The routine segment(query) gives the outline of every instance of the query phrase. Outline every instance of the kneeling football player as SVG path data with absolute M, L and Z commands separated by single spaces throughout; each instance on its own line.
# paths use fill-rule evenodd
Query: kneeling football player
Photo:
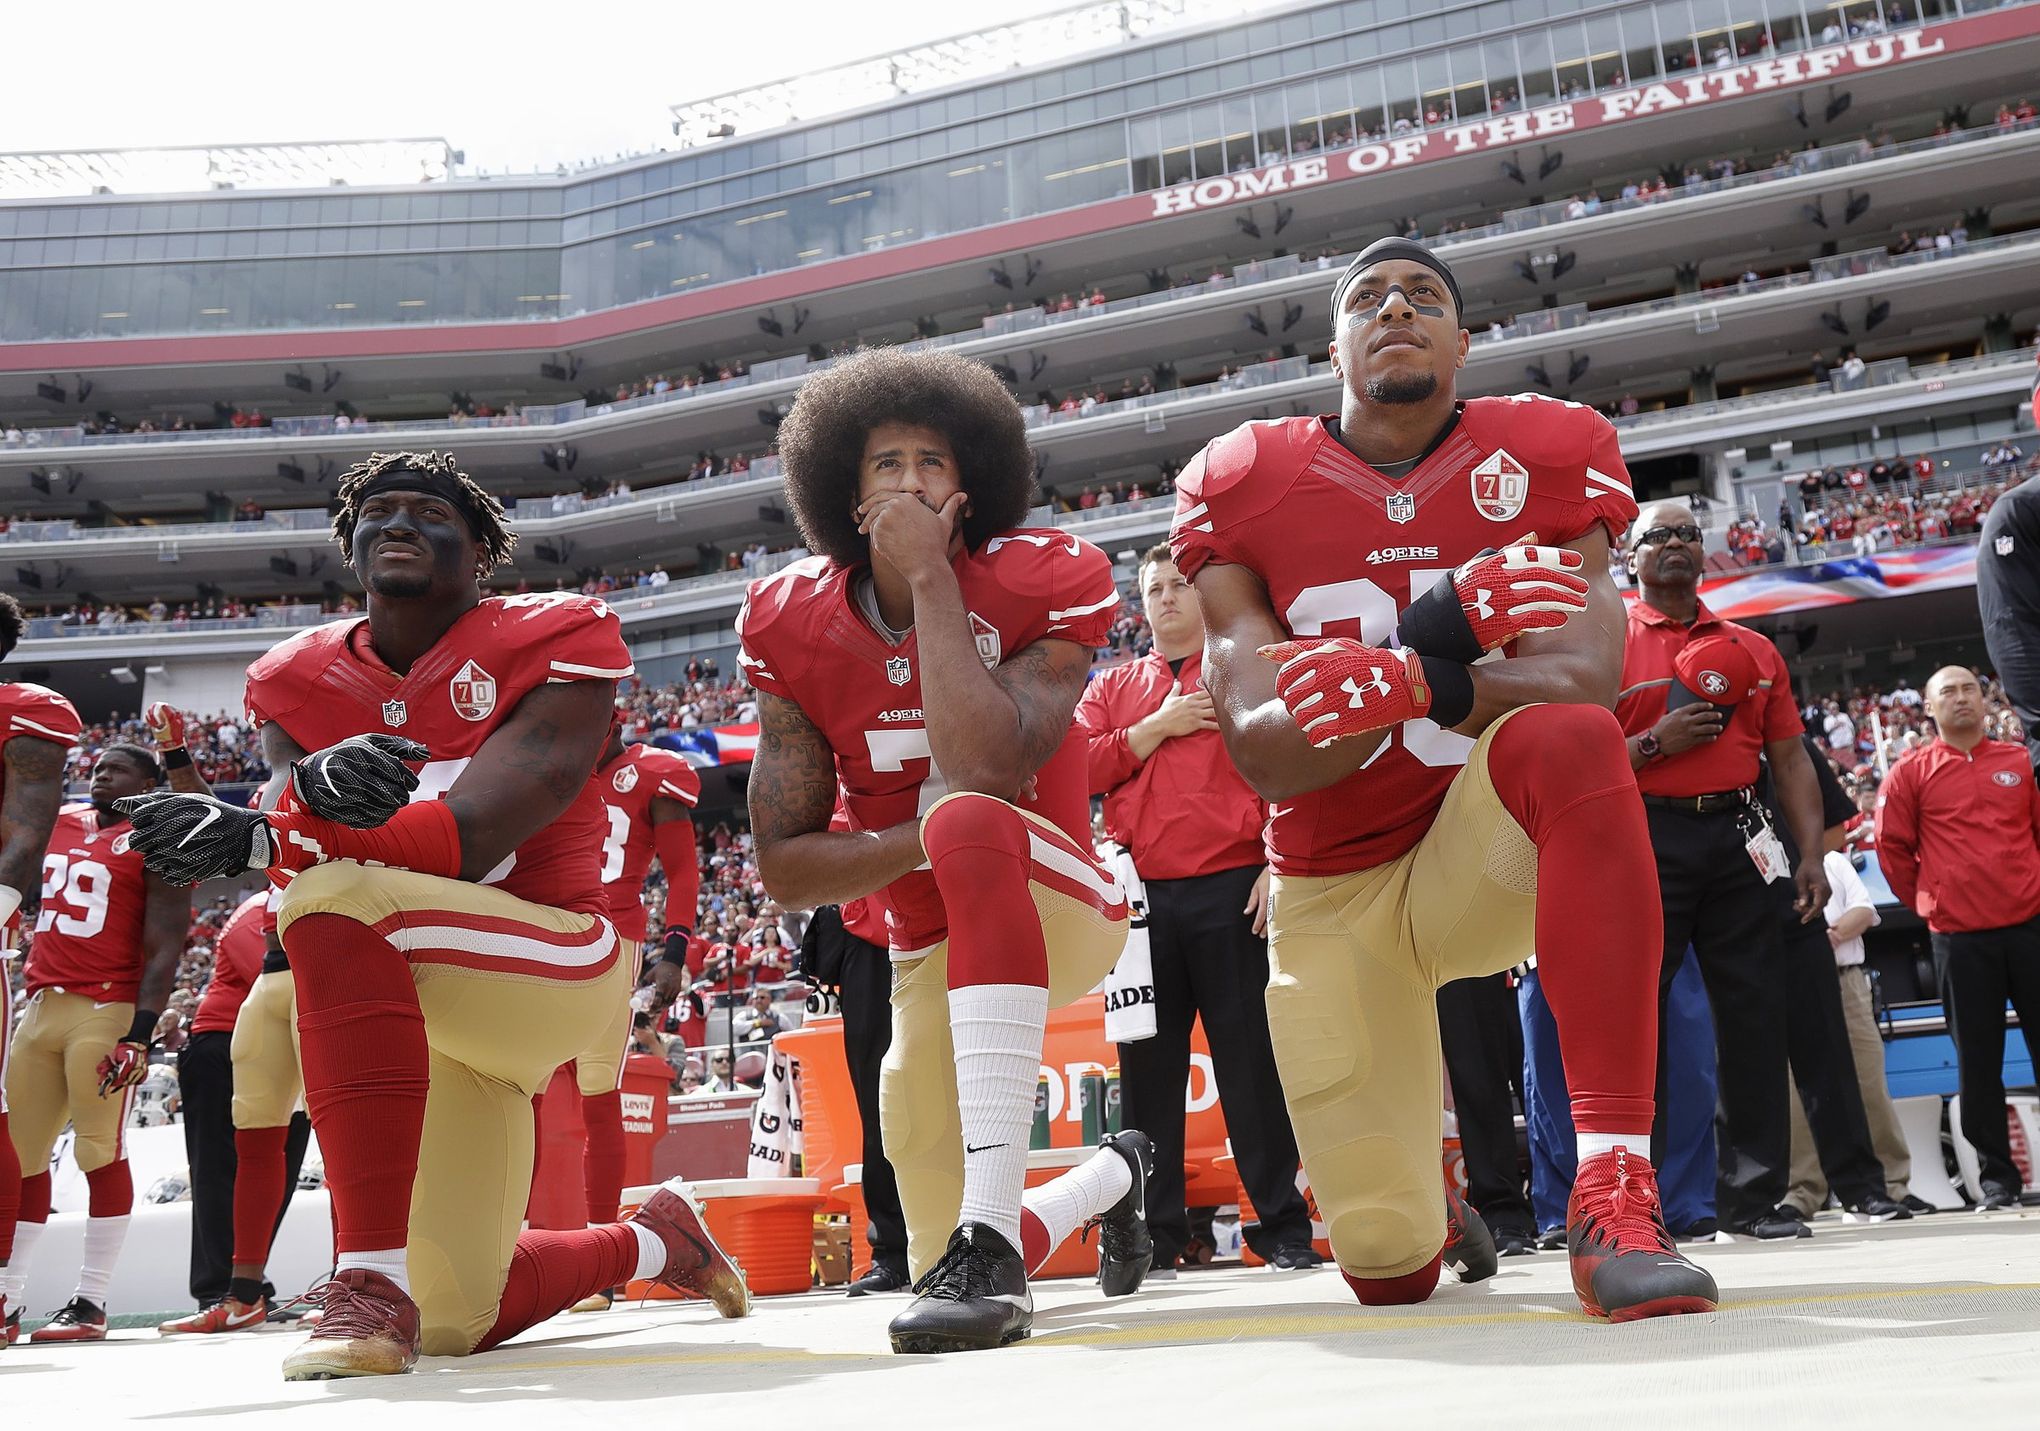
M 807 381 L 780 433 L 789 502 L 812 556 L 753 584 L 738 622 L 744 672 L 759 694 L 760 736 L 748 792 L 759 870 L 769 895 L 792 908 L 878 896 L 894 966 L 893 1037 L 880 1074 L 883 1146 L 897 1174 L 918 1298 L 890 1324 L 896 1352 L 939 1352 L 994 1347 L 1029 1335 L 1033 1311 L 1026 1280 L 1060 1240 L 1092 1220 L 1101 1223 L 1101 1278 L 1108 1296 L 1135 1291 L 1149 1266 L 1143 1187 L 1152 1148 L 1139 1132 L 1116 1134 L 1083 1166 L 1022 1196 L 1030 1125 L 1048 1010 L 1088 992 L 1111 966 L 1125 941 L 1127 901 L 1090 846 L 1085 744 L 1072 712 L 1120 601 L 1106 556 L 1065 532 L 1019 528 L 1031 503 L 1034 468 L 1019 407 L 987 367 L 955 356 L 875 351 Z M 830 831 L 839 786 L 851 829 Z
M 661 1189 L 629 1221 L 580 1231 L 518 1233 L 533 1170 L 532 1097 L 558 1065 L 592 1045 L 631 986 L 599 877 L 604 816 L 590 777 L 609 725 L 614 683 L 633 671 L 615 615 L 601 602 L 571 594 L 484 598 L 482 583 L 514 543 L 500 504 L 443 454 L 396 453 L 373 456 L 343 477 L 334 535 L 367 591 L 366 618 L 319 627 L 285 641 L 251 667 L 247 695 L 271 765 L 288 788 L 267 812 L 174 795 L 133 803 L 134 842 L 165 877 L 186 882 L 261 868 L 285 888 L 276 920 L 294 984 L 305 1096 L 332 1192 L 338 1254 L 316 1331 L 284 1364 L 288 1380 L 405 1372 L 421 1352 L 455 1356 L 489 1348 L 601 1289 L 638 1277 L 700 1292 L 726 1317 L 745 1314 L 749 1297 L 740 1272 L 713 1243 L 682 1185 Z

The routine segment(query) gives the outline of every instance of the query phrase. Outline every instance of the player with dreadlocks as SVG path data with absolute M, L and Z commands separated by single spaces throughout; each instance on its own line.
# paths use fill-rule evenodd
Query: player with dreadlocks
M 420 1354 L 461 1355 L 491 1347 L 601 1289 L 641 1278 L 700 1292 L 728 1317 L 749 1309 L 743 1275 L 716 1247 L 682 1186 L 662 1188 L 627 1223 L 518 1236 L 534 1159 L 530 1100 L 557 1067 L 593 1043 L 633 980 L 606 912 L 599 866 L 604 814 L 590 778 L 609 727 L 614 684 L 634 670 L 615 616 L 602 602 L 572 594 L 484 596 L 484 582 L 513 546 L 501 505 L 443 453 L 378 454 L 345 475 L 334 531 L 366 593 L 366 618 L 301 632 L 251 666 L 246 699 L 275 778 L 271 807 L 257 812 L 184 796 L 133 802 L 134 841 L 154 870 L 179 883 L 264 869 L 283 891 L 276 922 L 295 983 L 306 1103 L 325 1158 L 336 1223 L 337 1271 L 321 1289 L 322 1323 L 284 1362 L 288 1380 L 402 1373 Z

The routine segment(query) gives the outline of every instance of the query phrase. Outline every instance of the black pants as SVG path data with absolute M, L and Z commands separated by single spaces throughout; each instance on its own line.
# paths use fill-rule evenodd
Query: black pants
M 1978 1152 L 1980 1181 L 1988 1188 L 2016 1195 L 2022 1191 L 2022 1178 L 2012 1158 L 2004 1102 L 2003 1066 L 2006 1030 L 2005 1007 L 2008 998 L 2017 1012 L 2029 1056 L 2040 1071 L 2040 916 L 2021 924 L 1992 930 L 1931 935 L 1941 995 L 1956 1050 L 1962 1107 L 1961 1131 Z
M 1789 1063 L 1822 1168 L 1833 1193 L 1846 1207 L 1885 1196 L 1884 1168 L 1876 1156 L 1854 1068 L 1854 1058 L 1840 996 L 1839 977 L 1823 919 L 1803 925 L 1793 913 L 1783 927 Z
M 192 1200 L 189 1290 L 199 1306 L 209 1305 L 228 1293 L 234 1240 L 233 1205 L 237 1160 L 232 1119 L 233 1071 L 230 1054 L 231 1033 L 222 1031 L 193 1034 L 178 1057 L 178 1079 Z M 276 1221 L 279 1228 L 299 1175 L 310 1134 L 310 1123 L 302 1113 L 293 1116 L 286 1144 L 286 1185 Z
M 1731 1227 L 1767 1214 L 1783 1200 L 1789 1180 L 1790 1120 L 1786 1082 L 1788 1057 L 1787 982 L 1781 973 L 1783 923 L 1790 915 L 1793 885 L 1785 879 L 1766 885 L 1749 857 L 1736 812 L 1695 813 L 1646 804 L 1664 911 L 1664 942 L 1660 973 L 1659 1022 L 1664 1027 L 1669 988 L 1690 944 L 1695 951 L 1715 1018 L 1719 1097 L 1726 1125 L 1719 1149 L 1718 1209 L 1722 1223 Z M 1654 1163 L 1663 1166 L 1666 1061 L 1663 1040 L 1659 1043 Z
M 1260 871 L 1257 865 L 1187 879 L 1146 881 L 1157 1032 L 1152 1038 L 1118 1045 L 1124 1127 L 1140 1129 L 1155 1143 L 1155 1164 L 1145 1197 L 1157 1267 L 1173 1266 L 1191 1237 L 1185 1201 L 1185 1100 L 1192 1024 L 1201 1015 L 1223 1112 L 1239 1174 L 1260 1219 L 1246 1234 L 1250 1245 L 1264 1257 L 1285 1245 L 1309 1244 L 1311 1237 L 1309 1210 L 1296 1184 L 1299 1160 L 1272 1048 L 1264 997 L 1270 973 L 1266 943 L 1243 912 Z
M 1530 1235 L 1535 1229 L 1515 1136 L 1514 1101 L 1523 1077 L 1523 1037 L 1516 995 L 1503 974 L 1450 981 L 1436 991 L 1442 1049 L 1451 1086 L 1468 1183 L 1468 1200 L 1490 1226 L 1515 1227 Z
M 880 1116 L 880 1070 L 891 1039 L 891 964 L 888 951 L 843 931 L 845 946 L 839 989 L 846 1058 L 862 1125 L 862 1192 L 868 1224 L 867 1234 L 874 1262 L 890 1263 L 904 1278 L 907 1270 L 907 1233 L 895 1174 L 884 1152 Z

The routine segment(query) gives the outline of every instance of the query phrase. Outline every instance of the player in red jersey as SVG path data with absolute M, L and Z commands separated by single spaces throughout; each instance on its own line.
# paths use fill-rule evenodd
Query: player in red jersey
M 24 909 L 32 916 L 36 907 L 31 896 L 40 889 L 41 863 L 62 803 L 65 754 L 81 733 L 80 717 L 67 699 L 46 687 L 25 683 L 0 683 L 0 1329 L 0 1347 L 18 1338 L 19 1308 L 9 1309 L 10 1290 L 17 1299 L 20 1291 L 8 1272 L 13 1255 L 21 1193 L 21 1167 L 12 1142 L 5 1089 L 8 1051 L 12 1036 L 12 998 L 9 967 Z M 15 598 L 0 592 L 0 661 L 12 653 L 27 624 Z
M 256 812 L 174 795 L 132 805 L 135 844 L 165 876 L 190 881 L 261 868 L 286 889 L 277 919 L 295 986 L 305 1094 L 333 1197 L 338 1262 L 316 1331 L 284 1364 L 287 1380 L 402 1373 L 423 1350 L 453 1356 L 491 1347 L 598 1290 L 638 1276 L 700 1291 L 727 1317 L 749 1310 L 741 1274 L 714 1245 L 683 1187 L 661 1189 L 624 1225 L 517 1236 L 533 1164 L 530 1099 L 558 1065 L 589 1046 L 631 984 L 599 884 L 602 808 L 589 780 L 609 722 L 614 683 L 632 670 L 614 613 L 578 595 L 482 597 L 482 582 L 513 545 L 500 504 L 443 454 L 377 454 L 342 477 L 334 534 L 367 592 L 367 618 L 313 629 L 282 643 L 250 668 L 248 696 L 275 779 L 272 808 Z
M 67 1122 L 75 1129 L 73 1155 L 89 1186 L 89 1212 L 79 1281 L 73 1298 L 30 1338 L 40 1342 L 101 1340 L 106 1334 L 106 1295 L 132 1212 L 133 1186 L 126 1154 L 125 1125 L 191 924 L 190 893 L 146 871 L 116 801 L 155 789 L 163 777 L 157 754 L 139 745 L 114 743 L 101 752 L 91 776 L 88 802 L 64 806 L 44 856 L 41 902 L 25 972 L 27 1003 L 6 1071 L 10 1132 L 25 1175 L 10 1295 L 19 1296 L 29 1254 L 51 1215 L 51 1153 Z M 187 758 L 182 778 L 202 785 Z
M 655 851 L 666 876 L 668 918 L 655 989 L 619 1004 L 599 1038 L 573 1061 L 585 1132 L 584 1183 L 590 1226 L 616 1221 L 624 1175 L 625 1147 L 620 1088 L 635 1007 L 663 1007 L 684 984 L 687 942 L 692 933 L 699 886 L 698 852 L 690 813 L 700 799 L 700 778 L 682 754 L 642 743 L 624 744 L 621 716 L 616 715 L 593 777 L 606 817 L 600 876 L 609 899 L 608 914 L 622 942 L 624 962 L 637 975 L 648 924 L 641 892 Z M 618 1287 L 593 1292 L 570 1310 L 605 1311 L 621 1293 Z
M 879 898 L 894 966 L 893 1037 L 880 1080 L 884 1147 L 898 1175 L 919 1299 L 890 1324 L 895 1351 L 955 1351 L 1000 1345 L 1029 1334 L 1027 1271 L 1087 1218 L 1102 1218 L 1106 1292 L 1134 1291 L 1149 1263 L 1142 1190 L 1148 1142 L 1131 1131 L 1058 1182 L 1022 1195 L 1032 1104 L 1048 1010 L 1093 988 L 1124 946 L 1125 895 L 1089 845 L 1086 750 L 1072 711 L 1120 601 L 1105 554 L 1062 531 L 1019 529 L 1033 491 L 1033 465 L 1019 408 L 986 366 L 955 356 L 884 351 L 861 355 L 806 383 L 779 434 L 789 501 L 812 556 L 752 585 L 738 620 L 743 669 L 759 695 L 760 737 L 748 790 L 760 874 L 770 896 L 789 908 Z M 829 830 L 839 788 L 851 830 Z
M 1713 1279 L 1681 1257 L 1663 1225 L 1649 1155 L 1661 914 L 1644 815 L 1613 714 L 1626 630 L 1622 602 L 1609 576 L 1611 541 L 1637 513 L 1613 428 L 1589 408 L 1535 397 L 1456 399 L 1455 381 L 1469 344 L 1455 279 L 1421 244 L 1385 238 L 1359 255 L 1334 289 L 1331 359 L 1346 388 L 1339 415 L 1248 423 L 1213 442 L 1180 474 L 1171 548 L 1202 599 L 1208 630 L 1206 677 L 1234 763 L 1273 807 L 1270 1022 L 1297 1139 L 1340 1266 L 1363 1303 L 1410 1303 L 1429 1296 L 1444 1261 L 1470 1281 L 1495 1270 L 1493 1239 L 1439 1176 L 1439 1046 L 1432 991 L 1450 979 L 1492 973 L 1535 953 L 1559 1027 L 1581 1157 L 1568 1220 L 1574 1287 L 1588 1311 L 1619 1319 L 1713 1308 Z

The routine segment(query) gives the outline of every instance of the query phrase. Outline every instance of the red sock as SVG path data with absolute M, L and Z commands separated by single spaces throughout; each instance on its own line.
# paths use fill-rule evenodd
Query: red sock
M 21 1201 L 21 1166 L 9 1133 L 7 1113 L 0 1109 L 0 1264 L 5 1264 L 11 1258 Z
M 1048 985 L 1048 964 L 1040 917 L 1028 887 L 1032 862 L 1027 821 L 1013 807 L 992 798 L 965 796 L 944 801 L 923 823 L 924 847 L 949 916 L 948 981 L 950 989 L 983 984 Z
M 1618 725 L 1610 712 L 1597 706 L 1551 704 L 1525 708 L 1501 727 L 1490 747 L 1489 770 L 1500 799 L 1538 848 L 1536 947 L 1540 980 L 1555 1017 L 1575 1128 L 1588 1132 L 1635 1133 L 1651 1128 L 1654 1110 L 1657 981 L 1663 941 L 1662 909 L 1647 823 Z
M 582 1112 L 586 1135 L 584 1158 L 584 1179 L 589 1223 L 596 1226 L 618 1221 L 624 1174 L 625 1148 L 620 1089 L 602 1094 L 582 1096 Z
M 52 1204 L 52 1177 L 48 1170 L 22 1178 L 18 1219 L 19 1223 L 45 1223 L 50 1219 Z
M 235 1129 L 236 1167 L 233 1201 L 233 1264 L 265 1267 L 285 1190 L 287 1126 Z
M 1023 1205 L 1020 1216 L 1022 1243 L 1021 1252 L 1029 1277 L 1037 1276 L 1057 1246 L 1051 1239 L 1048 1228 L 1034 1211 Z
M 1397 1277 L 1381 1278 L 1362 1278 L 1341 1269 L 1341 1274 L 1362 1305 L 1375 1306 L 1413 1305 L 1425 1301 L 1435 1289 L 1440 1277 L 1442 1251 L 1425 1266 Z
M 397 949 L 356 920 L 323 913 L 301 916 L 290 925 L 285 940 L 295 980 L 306 1102 L 324 1159 L 335 1218 L 338 1253 L 406 1247 L 409 1209 L 416 1175 L 429 1085 L 429 1054 L 423 1018 L 408 963 Z
M 641 1244 L 629 1225 L 614 1223 L 577 1232 L 529 1231 L 518 1237 L 499 1308 L 499 1318 L 473 1350 L 485 1351 L 564 1310 L 596 1292 L 623 1284 L 635 1274 Z
M 88 1216 L 94 1218 L 127 1216 L 131 1213 L 133 1204 L 133 1185 L 130 1165 L 127 1159 L 123 1158 L 85 1173 L 88 1189 Z M 47 1216 L 48 1191 L 45 1187 L 45 1220 Z

